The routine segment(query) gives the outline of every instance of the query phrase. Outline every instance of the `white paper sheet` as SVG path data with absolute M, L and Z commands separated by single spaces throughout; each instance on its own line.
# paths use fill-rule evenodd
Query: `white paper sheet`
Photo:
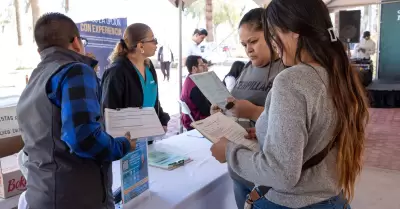
M 231 94 L 218 77 L 213 71 L 209 71 L 211 72 L 208 72 L 196 74 L 191 75 L 190 77 L 203 94 L 212 104 L 215 104 L 222 109 L 225 109 L 226 102 L 226 98 L 231 97 Z
M 192 123 L 192 126 L 201 133 L 208 139 L 214 143 L 216 143 L 220 138 L 224 137 L 233 142 L 237 144 L 243 145 L 254 151 L 259 151 L 259 146 L 257 140 L 250 140 L 243 137 L 247 135 L 247 131 L 241 126 L 233 120 L 219 112 L 212 115 L 205 119 L 198 121 Z
M 124 136 L 127 131 L 130 131 L 131 138 L 141 138 L 159 136 L 166 134 L 164 130 L 154 109 L 155 108 L 128 108 L 116 110 L 105 108 L 105 120 L 106 130 L 111 136 L 116 137 Z

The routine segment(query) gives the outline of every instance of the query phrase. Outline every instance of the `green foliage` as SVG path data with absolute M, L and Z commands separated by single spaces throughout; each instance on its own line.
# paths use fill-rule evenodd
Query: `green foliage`
M 10 1 L 0 0 L 1 1 L 0 8 L 0 26 L 2 26 L 11 23 L 13 16 L 13 12 L 12 1 Z
M 213 0 L 213 23 L 216 28 L 219 24 L 228 23 L 233 28 L 235 28 L 240 19 L 243 14 L 245 7 L 239 8 L 234 3 L 241 0 Z M 205 0 L 197 0 L 188 8 L 184 9 L 184 15 L 193 19 L 197 19 L 199 21 L 205 17 Z

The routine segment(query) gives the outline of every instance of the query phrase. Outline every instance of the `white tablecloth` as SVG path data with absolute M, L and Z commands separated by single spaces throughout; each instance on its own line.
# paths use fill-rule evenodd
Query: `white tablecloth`
M 170 151 L 179 154 L 185 154 L 194 160 L 193 161 L 181 167 L 171 171 L 167 171 L 159 168 L 149 167 L 150 197 L 139 204 L 135 205 L 129 202 L 122 208 L 127 209 L 139 208 L 140 209 L 157 209 L 155 208 L 169 209 L 236 209 L 236 205 L 234 199 L 232 182 L 227 172 L 227 164 L 221 164 L 212 157 L 209 149 L 211 144 L 206 138 L 192 137 L 199 135 L 197 131 L 192 131 L 159 141 L 154 144 L 149 146 L 149 150 L 159 150 Z M 113 188 L 120 187 L 119 162 L 114 162 L 113 166 L 114 182 Z
M 4 199 L 0 198 L 0 209 L 9 209 L 16 208 L 18 204 L 19 196 L 21 195 L 16 195 L 18 196 L 11 197 L 7 199 Z
M 193 159 L 193 161 L 181 167 L 171 171 L 150 167 L 149 168 L 150 196 L 139 204 L 135 205 L 129 202 L 122 208 L 127 209 L 208 209 L 236 209 L 233 191 L 232 182 L 227 172 L 227 165 L 218 163 L 211 155 L 209 149 L 211 144 L 207 139 L 196 137 L 200 134 L 196 131 L 191 131 L 183 134 L 159 141 L 149 147 L 150 150 L 163 150 L 186 155 Z M 19 195 L 6 200 L 0 199 L 0 209 L 9 209 L 17 207 Z M 119 161 L 113 163 L 113 171 L 114 189 L 120 186 L 120 178 Z

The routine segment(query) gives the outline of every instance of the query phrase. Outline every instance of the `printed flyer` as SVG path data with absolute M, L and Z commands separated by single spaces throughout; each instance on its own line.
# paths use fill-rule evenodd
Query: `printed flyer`
M 148 158 L 147 154 L 148 152 L 147 143 L 147 139 L 139 139 L 136 146 L 136 150 L 130 153 L 121 159 L 121 181 L 122 200 L 124 205 L 129 201 L 137 198 L 142 195 L 149 192 L 148 162 Z

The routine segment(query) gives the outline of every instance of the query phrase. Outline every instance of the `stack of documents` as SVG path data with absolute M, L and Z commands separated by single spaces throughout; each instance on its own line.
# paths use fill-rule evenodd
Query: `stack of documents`
M 160 168 L 168 170 L 172 170 L 181 166 L 182 166 L 187 163 L 193 161 L 188 157 L 182 156 L 171 153 L 158 151 L 151 151 L 153 152 L 149 152 L 148 159 L 150 167 L 151 166 Z

